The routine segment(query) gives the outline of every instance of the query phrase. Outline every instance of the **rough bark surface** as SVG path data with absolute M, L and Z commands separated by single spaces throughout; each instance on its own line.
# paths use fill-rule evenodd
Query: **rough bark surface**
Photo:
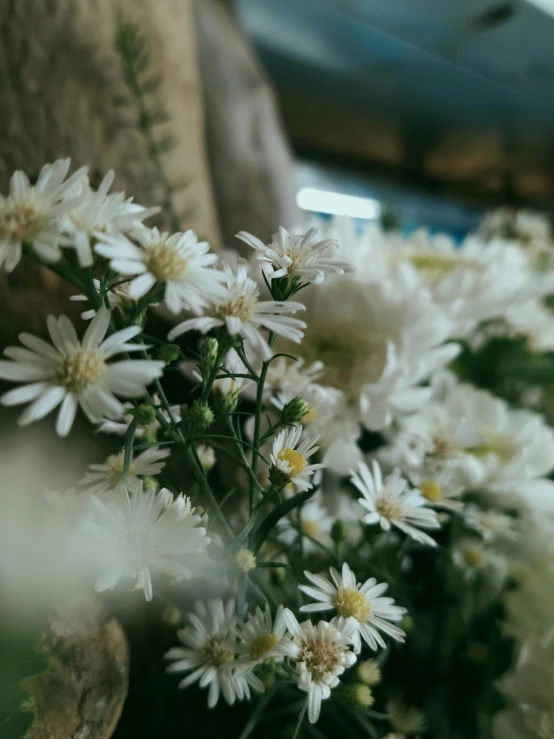
M 136 128 L 137 114 L 124 81 L 121 60 L 115 49 L 115 36 L 118 19 L 136 24 L 147 41 L 152 71 L 161 80 L 158 93 L 170 122 L 156 127 L 156 136 L 170 135 L 176 146 L 163 157 L 164 169 L 173 188 L 174 209 L 183 215 L 183 227 L 196 229 L 200 237 L 218 245 L 219 233 L 203 139 L 203 116 L 192 0 L 86 0 L 0 0 L 0 193 L 6 193 L 11 173 L 21 167 L 33 178 L 45 162 L 70 155 L 76 167 L 88 163 L 94 185 L 112 167 L 118 173 L 113 187 L 125 191 L 143 205 L 161 205 L 164 199 L 144 135 Z M 8 278 L 0 274 L 0 306 L 2 341 L 13 340 L 18 330 L 35 330 L 35 323 L 44 324 L 44 312 L 58 309 L 59 281 L 47 279 L 42 272 L 25 265 Z
M 198 29 L 198 43 L 209 157 L 221 231 L 225 245 L 241 248 L 235 237 L 237 231 L 246 230 L 267 241 L 280 225 L 290 228 L 301 223 L 301 214 L 295 203 L 296 191 L 292 155 L 282 125 L 273 90 L 234 18 L 226 0 L 195 0 Z
M 51 657 L 51 668 L 43 675 L 28 682 L 26 686 L 33 696 L 37 707 L 37 718 L 26 739 L 108 739 L 113 732 L 120 715 L 127 692 L 129 661 L 127 640 L 116 618 L 108 618 L 98 603 L 91 601 L 86 603 L 73 604 L 51 620 L 42 648 Z

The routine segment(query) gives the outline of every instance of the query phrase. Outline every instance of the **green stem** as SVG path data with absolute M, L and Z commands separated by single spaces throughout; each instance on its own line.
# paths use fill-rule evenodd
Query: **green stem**
M 255 728 L 259 718 L 269 703 L 275 692 L 276 686 L 274 686 L 260 697 L 253 712 L 252 713 L 249 720 L 239 738 L 240 739 L 247 739 Z
M 300 731 L 301 727 L 308 705 L 308 698 L 306 698 L 298 718 L 298 720 L 292 739 L 297 739 Z

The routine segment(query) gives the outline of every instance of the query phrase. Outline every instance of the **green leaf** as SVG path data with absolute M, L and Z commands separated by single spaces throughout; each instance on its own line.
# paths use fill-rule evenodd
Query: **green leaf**
M 13 634 L 11 630 L 0 629 L 0 736 L 4 739 L 24 739 L 35 720 L 35 713 L 33 709 L 33 700 L 27 689 L 23 687 L 22 682 L 44 673 L 50 667 L 49 659 L 36 650 L 41 637 L 34 631 L 23 635 Z
M 254 552 L 257 553 L 270 532 L 280 519 L 296 508 L 302 505 L 314 494 L 315 490 L 310 488 L 310 490 L 299 493 L 291 498 L 284 501 L 271 512 L 261 523 L 256 533 L 254 541 Z

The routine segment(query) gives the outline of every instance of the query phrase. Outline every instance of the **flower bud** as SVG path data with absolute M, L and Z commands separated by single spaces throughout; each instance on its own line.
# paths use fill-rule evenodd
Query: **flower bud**
M 344 521 L 340 519 L 336 519 L 332 526 L 331 531 L 331 537 L 334 542 L 338 545 L 342 543 L 346 539 L 347 535 L 347 527 Z
M 181 350 L 179 346 L 175 344 L 165 344 L 157 349 L 157 358 L 163 361 L 166 365 L 170 364 L 176 360 L 181 356 Z
M 157 491 L 160 489 L 160 484 L 156 477 L 150 476 L 145 476 L 143 480 L 144 486 L 144 490 L 147 490 L 153 488 Z
M 355 683 L 344 687 L 344 694 L 348 702 L 358 707 L 365 708 L 369 708 L 374 702 L 374 697 L 370 688 L 368 685 L 361 683 Z
M 217 359 L 219 348 L 219 344 L 216 338 L 210 337 L 205 340 L 202 345 L 200 351 L 201 365 L 203 370 L 203 374 L 205 374 L 204 370 L 209 371 L 214 365 Z
M 146 426 L 152 423 L 156 418 L 156 411 L 154 407 L 149 403 L 142 403 L 135 408 L 134 412 L 134 416 L 140 426 Z
M 183 421 L 188 429 L 191 431 L 203 430 L 208 428 L 214 422 L 214 415 L 208 404 L 196 399 L 190 406 L 185 406 L 181 408 Z
M 301 397 L 296 396 L 285 404 L 281 411 L 281 422 L 285 425 L 299 422 L 305 416 L 310 412 L 311 408 L 309 404 L 304 401 Z
M 245 574 L 256 567 L 256 557 L 254 553 L 248 549 L 244 548 L 239 550 L 236 554 L 234 558 L 235 564 L 240 571 Z
M 169 626 L 175 627 L 181 625 L 183 617 L 180 611 L 177 607 L 173 606 L 166 606 L 163 610 L 162 614 L 162 618 L 163 622 Z
M 380 682 L 381 680 L 381 671 L 378 663 L 375 660 L 369 659 L 358 664 L 357 675 L 360 680 L 367 685 L 372 686 Z
M 198 444 L 196 448 L 197 454 L 201 464 L 203 468 L 206 473 L 210 471 L 214 465 L 216 461 L 215 453 L 212 447 L 202 444 Z

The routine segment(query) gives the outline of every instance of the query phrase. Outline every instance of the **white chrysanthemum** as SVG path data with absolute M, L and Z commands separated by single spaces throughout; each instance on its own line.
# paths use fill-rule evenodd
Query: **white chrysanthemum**
M 354 619 L 344 619 L 335 625 L 321 620 L 316 626 L 308 620 L 300 624 L 290 609 L 285 609 L 284 616 L 287 627 L 292 637 L 287 656 L 294 660 L 299 677 L 298 685 L 299 689 L 308 693 L 308 716 L 310 723 L 315 723 L 319 718 L 322 700 L 329 698 L 331 689 L 340 684 L 339 676 L 356 662 L 356 654 L 349 648 L 357 627 Z
M 282 604 L 278 607 L 275 618 L 273 621 L 268 604 L 264 610 L 257 606 L 255 613 L 250 613 L 244 623 L 238 622 L 236 629 L 238 640 L 236 650 L 239 656 L 238 663 L 241 667 L 250 668 L 267 660 L 274 660 L 279 663 L 288 654 L 289 638 L 285 636 L 287 628 L 284 619 L 284 610 Z
M 441 509 L 452 512 L 461 512 L 464 508 L 464 503 L 457 498 L 468 488 L 467 472 L 458 463 L 458 459 L 453 462 L 432 459 L 428 459 L 420 467 L 410 470 L 409 475 L 410 481 L 419 491 L 430 507 Z
M 551 251 L 554 245 L 551 225 L 549 219 L 542 214 L 527 210 L 518 210 L 506 207 L 501 207 L 487 214 L 480 225 L 480 232 L 486 240 L 498 238 L 507 239 L 516 241 L 524 247 L 538 254 Z
M 121 453 L 109 455 L 105 462 L 101 464 L 89 464 L 89 470 L 79 483 L 87 493 L 99 496 L 119 486 L 124 468 L 124 450 Z M 153 446 L 131 459 L 127 478 L 124 482 L 129 487 L 133 488 L 139 483 L 139 476 L 154 476 L 160 473 L 165 466 L 165 461 L 170 455 L 170 449 Z
M 320 545 L 327 548 L 332 547 L 332 541 L 330 533 L 334 520 L 318 500 L 312 499 L 300 509 L 300 533 L 297 527 L 298 522 L 296 515 L 292 518 L 285 517 L 278 521 L 277 526 L 279 533 L 279 540 L 286 544 L 292 544 L 298 539 L 299 535 L 303 535 L 303 546 L 306 552 L 321 552 Z
M 107 291 L 106 295 L 110 309 L 112 309 L 132 302 L 126 290 L 126 285 L 121 285 L 119 286 Z M 90 320 L 95 316 L 97 311 L 94 309 L 88 309 L 80 314 L 83 320 Z M 88 302 L 89 298 L 83 294 L 70 296 L 70 300 L 74 302 Z M 93 282 L 96 293 L 100 294 L 101 284 L 99 280 L 94 279 Z
M 466 525 L 474 530 L 481 535 L 486 542 L 502 539 L 513 540 L 517 539 L 518 535 L 514 527 L 515 521 L 513 517 L 495 509 L 483 509 L 474 504 L 468 504 L 464 511 L 464 521 Z
M 363 496 L 360 500 L 361 505 L 368 511 L 363 520 L 368 524 L 379 523 L 383 530 L 388 531 L 393 525 L 419 543 L 436 546 L 436 542 L 420 529 L 435 529 L 440 528 L 436 512 L 426 506 L 426 502 L 418 489 L 408 489 L 407 482 L 396 469 L 383 480 L 381 469 L 377 461 L 372 461 L 372 473 L 364 462 L 359 464 L 357 473 L 352 472 L 351 481 Z
M 279 356 L 268 367 L 263 392 L 270 396 L 284 395 L 292 397 L 300 395 L 320 377 L 323 371 L 323 362 L 317 361 L 308 366 L 302 359 L 294 361 L 287 357 Z
M 257 259 L 265 263 L 266 267 L 266 273 L 270 280 L 288 276 L 296 276 L 301 277 L 303 281 L 321 285 L 326 273 L 342 274 L 354 270 L 351 264 L 332 255 L 333 250 L 338 250 L 338 243 L 333 239 L 316 240 L 318 229 L 313 227 L 303 234 L 294 236 L 281 227 L 278 232 L 273 235 L 271 244 L 266 245 L 256 237 L 246 232 L 240 232 L 236 235 L 255 250 Z
M 477 577 L 481 572 L 488 570 L 491 572 L 496 571 L 503 574 L 507 571 L 506 562 L 504 558 L 483 544 L 481 540 L 470 536 L 462 539 L 457 542 L 452 552 L 452 557 L 455 564 L 460 568 L 463 573 L 465 578 L 471 581 Z
M 65 159 L 43 166 L 35 186 L 31 184 L 26 174 L 19 170 L 14 173 L 10 182 L 10 193 L 7 198 L 0 196 L 0 264 L 7 272 L 11 272 L 21 260 L 23 243 L 30 244 L 41 258 L 50 261 L 57 261 L 61 257 L 60 247 L 62 237 L 59 226 L 59 218 L 78 204 L 79 198 L 64 199 L 77 184 L 86 177 L 87 168 L 81 168 L 66 180 L 70 165 L 70 159 Z
M 329 569 L 333 583 L 318 575 L 305 571 L 305 576 L 315 587 L 302 585 L 298 586 L 304 593 L 318 602 L 300 607 L 300 611 L 309 613 L 326 610 L 335 610 L 339 618 L 353 618 L 357 624 L 353 637 L 354 651 L 358 654 L 361 650 L 361 638 L 365 641 L 371 649 L 377 650 L 378 646 L 387 647 L 379 631 L 400 642 L 404 641 L 405 631 L 388 622 L 393 621 L 401 621 L 407 609 L 394 605 L 393 598 L 381 596 L 389 586 L 385 583 L 377 583 L 376 578 L 370 578 L 362 584 L 356 582 L 356 578 L 346 561 L 342 567 L 342 577 L 333 566 Z
M 405 281 L 402 274 L 396 273 L 380 283 L 363 283 L 352 278 L 326 281 L 322 288 L 307 292 L 308 329 L 298 352 L 309 363 L 317 360 L 324 363 L 321 384 L 341 390 L 361 421 L 370 429 L 379 430 L 390 424 L 393 418 L 416 410 L 429 400 L 431 391 L 419 385 L 433 373 L 450 361 L 460 350 L 455 344 L 442 345 L 450 335 L 453 325 L 450 319 L 434 305 L 429 292 L 419 285 L 414 287 Z
M 551 293 L 553 285 L 553 274 L 539 274 L 533 260 L 520 244 L 500 238 L 495 238 L 485 244 L 479 236 L 471 235 L 459 246 L 446 234 L 432 234 L 422 229 L 405 238 L 398 232 L 384 232 L 377 224 L 370 224 L 362 233 L 357 233 L 354 223 L 348 219 L 334 219 L 324 229 L 325 235 L 337 238 L 340 244 L 340 255 L 356 267 L 355 278 L 367 284 L 377 284 L 388 281 L 395 272 L 400 272 L 412 290 L 429 289 L 436 310 L 448 316 L 453 324 L 451 336 L 466 336 L 478 322 L 502 316 L 508 308 L 530 299 Z
M 270 459 L 274 467 L 288 477 L 290 482 L 300 491 L 310 490 L 313 486 L 309 479 L 315 471 L 324 467 L 324 463 L 309 464 L 308 458 L 316 453 L 319 447 L 314 445 L 318 438 L 308 438 L 301 440 L 303 429 L 300 425 L 289 429 L 283 429 L 274 439 Z
M 152 570 L 164 573 L 176 580 L 190 578 L 192 573 L 186 562 L 205 549 L 210 542 L 205 529 L 200 526 L 201 520 L 191 507 L 189 498 L 180 494 L 175 500 L 172 493 L 163 487 L 158 493 L 153 489 L 144 490 L 141 480 L 133 491 L 127 492 L 121 485 L 108 500 L 102 500 L 93 495 L 89 499 L 89 512 L 81 521 L 82 532 L 97 542 L 109 562 L 107 570 L 94 584 L 99 592 L 114 588 L 122 578 L 132 578 L 135 582 L 135 589 L 143 589 L 147 601 L 152 599 Z
M 259 692 L 263 692 L 264 688 L 260 680 L 249 670 L 236 671 L 235 650 L 235 627 L 236 623 L 235 602 L 231 599 L 224 605 L 220 597 L 201 602 L 197 602 L 194 607 L 195 612 L 187 615 L 190 625 L 179 631 L 177 635 L 186 648 L 178 647 L 170 649 L 165 656 L 167 660 L 176 660 L 166 668 L 168 672 L 191 672 L 178 684 L 181 690 L 198 681 L 201 688 L 209 686 L 208 705 L 211 709 L 216 705 L 221 692 L 228 704 L 232 705 L 235 701 L 250 697 L 250 687 Z
M 26 384 L 3 395 L 1 399 L 2 404 L 8 406 L 30 403 L 20 418 L 19 425 L 25 425 L 42 418 L 61 404 L 56 426 L 57 433 L 61 436 L 67 435 L 71 428 L 79 405 L 92 423 L 99 423 L 105 418 L 118 419 L 124 414 L 124 407 L 115 396 L 134 398 L 143 396 L 147 385 L 163 374 L 164 362 L 149 360 L 125 360 L 109 363 L 108 360 L 116 354 L 144 349 L 141 345 L 128 342 L 140 333 L 140 327 L 132 326 L 117 332 L 104 340 L 110 322 L 110 311 L 103 307 L 89 325 L 81 342 L 78 338 L 74 326 L 66 316 L 48 317 L 47 324 L 53 346 L 32 334 L 22 333 L 19 338 L 25 348 L 9 347 L 3 352 L 11 361 L 0 361 L 0 378 Z
M 139 299 L 148 293 L 158 282 L 164 284 L 164 300 L 169 310 L 176 314 L 186 308 L 198 313 L 205 308 L 215 299 L 225 299 L 226 292 L 222 284 L 224 278 L 221 271 L 213 269 L 213 265 L 218 259 L 217 255 L 209 252 L 208 242 L 198 242 L 196 234 L 191 230 L 171 235 L 159 232 L 157 228 L 149 229 L 143 228 L 132 234 L 139 245 L 134 244 L 127 237 L 104 235 L 95 247 L 97 253 L 109 259 L 111 268 L 122 275 L 135 277 L 127 287 L 127 294 L 133 299 Z
M 106 235 L 117 236 L 132 232 L 143 227 L 142 221 L 159 212 L 159 207 L 146 208 L 133 202 L 133 197 L 126 199 L 124 192 L 108 194 L 116 173 L 111 169 L 105 176 L 97 190 L 91 189 L 86 180 L 82 182 L 81 195 L 78 204 L 65 214 L 60 223 L 60 227 L 66 237 L 66 245 L 74 248 L 81 266 L 88 267 L 93 263 L 91 244 L 91 238 L 102 238 Z
M 471 450 L 472 455 L 482 467 L 480 486 L 496 492 L 511 491 L 517 496 L 522 483 L 530 481 L 549 473 L 554 468 L 554 431 L 545 424 L 542 416 L 527 410 L 514 410 L 504 401 L 483 390 L 478 390 L 469 385 L 461 384 L 456 387 L 444 401 L 449 413 L 460 420 L 468 418 L 476 425 L 478 432 L 482 438 L 482 442 Z
M 227 287 L 229 295 L 225 298 L 213 300 L 205 316 L 184 321 L 170 331 L 167 339 L 172 340 L 188 331 L 197 330 L 204 334 L 217 327 L 225 326 L 231 336 L 242 336 L 257 354 L 266 359 L 271 358 L 271 351 L 259 328 L 264 328 L 297 343 L 301 341 L 306 323 L 282 313 L 293 313 L 305 309 L 304 305 L 291 301 L 260 301 L 258 285 L 247 275 L 247 264 L 245 260 L 240 260 L 235 274 L 227 264 L 223 264 Z
M 504 316 L 507 327 L 506 333 L 511 336 L 522 336 L 526 338 L 528 348 L 533 352 L 540 353 L 554 351 L 554 314 L 541 300 L 532 300 L 508 309 Z

